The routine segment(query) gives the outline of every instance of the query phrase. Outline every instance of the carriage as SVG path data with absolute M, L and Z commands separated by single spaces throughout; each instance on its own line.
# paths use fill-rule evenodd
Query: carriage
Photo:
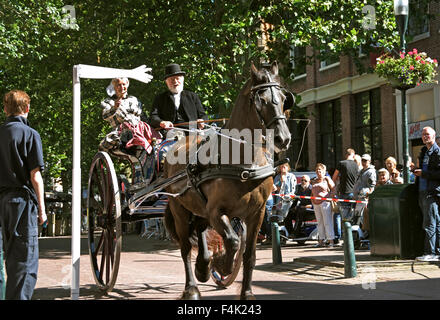
M 245 131 L 251 133 L 246 141 L 234 141 L 225 148 L 216 136 L 221 134 L 191 137 L 168 139 L 153 148 L 153 167 L 156 178 L 134 190 L 139 184 L 136 176 L 149 176 L 139 169 L 145 161 L 149 164 L 150 158 L 140 158 L 138 154 L 98 152 L 93 159 L 89 175 L 87 207 L 89 234 L 89 250 L 95 281 L 100 288 L 109 292 L 115 284 L 119 267 L 122 239 L 121 224 L 161 216 L 165 217 L 165 224 L 170 235 L 179 243 L 185 270 L 185 287 L 181 299 L 199 299 L 200 295 L 195 278 L 203 283 L 211 279 L 219 286 L 228 286 L 234 281 L 243 261 L 243 277 L 240 299 L 253 299 L 252 286 L 252 273 L 255 266 L 257 234 L 263 220 L 266 201 L 272 190 L 275 164 L 266 149 L 271 147 L 276 153 L 287 150 L 291 139 L 284 112 L 288 101 L 294 101 L 292 94 L 281 87 L 278 75 L 278 66 L 274 61 L 269 69 L 257 70 L 252 63 L 251 76 L 240 92 L 228 121 L 224 126 L 225 130 Z M 205 144 L 215 147 L 209 151 L 213 159 L 225 158 L 227 163 L 205 164 L 189 161 L 193 147 L 199 152 Z M 115 171 L 111 156 L 121 157 L 129 161 L 132 167 L 132 179 L 131 184 Z M 168 150 L 162 176 L 160 176 L 161 152 L 164 144 L 177 145 Z M 174 155 L 182 150 L 187 162 L 172 163 L 167 159 Z M 194 274 L 191 265 L 191 254 L 195 238 L 198 251 Z M 239 157 L 232 161 L 234 150 L 238 150 Z M 250 162 L 245 157 L 251 153 Z M 163 196 L 168 194 L 168 203 Z
M 89 252 L 94 279 L 99 288 L 108 292 L 112 290 L 116 282 L 119 268 L 122 245 L 122 224 L 132 223 L 149 219 L 163 217 L 168 201 L 164 188 L 188 177 L 185 171 L 167 179 L 160 178 L 161 170 L 160 163 L 163 159 L 163 155 L 177 139 L 177 137 L 153 145 L 153 151 L 146 159 L 142 159 L 140 149 L 128 150 L 123 148 L 114 150 L 97 152 L 92 161 L 89 173 L 87 205 L 88 237 Z M 244 241 L 241 241 L 240 248 L 235 260 L 233 272 L 226 276 L 214 268 L 211 269 L 211 279 L 220 287 L 227 287 L 234 281 L 240 269 L 242 254 L 244 250 Z M 209 245 L 213 255 L 223 250 L 222 238 L 212 230 Z M 123 174 L 117 172 L 113 161 L 126 161 L 132 170 L 130 179 Z M 241 239 L 245 236 L 244 228 L 237 219 L 234 224 L 234 228 Z M 150 179 L 144 179 L 147 170 L 154 170 Z M 150 161 L 150 166 L 141 166 L 144 161 Z M 133 182 L 136 178 L 139 181 L 135 186 Z

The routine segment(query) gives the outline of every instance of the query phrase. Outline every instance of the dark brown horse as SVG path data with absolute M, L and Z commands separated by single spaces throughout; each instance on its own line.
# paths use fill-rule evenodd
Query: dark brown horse
M 165 214 L 165 223 L 169 232 L 180 245 L 182 258 L 184 262 L 186 281 L 182 299 L 199 299 L 200 295 L 191 266 L 192 239 L 198 239 L 198 253 L 195 269 L 195 275 L 199 281 L 206 282 L 210 275 L 210 262 L 224 275 L 232 273 L 234 258 L 239 246 L 239 238 L 231 225 L 231 219 L 238 218 L 245 226 L 246 231 L 245 250 L 243 256 L 243 279 L 240 299 L 253 299 L 251 284 L 256 257 L 256 240 L 264 215 L 266 201 L 272 191 L 273 183 L 273 168 L 265 155 L 266 150 L 260 138 L 252 137 L 248 144 L 253 147 L 251 164 L 245 157 L 244 144 L 240 144 L 240 155 L 225 171 L 216 171 L 210 178 L 208 174 L 198 188 L 188 180 L 184 180 L 167 188 L 167 192 L 182 194 L 178 197 L 169 197 L 169 206 Z M 241 91 L 225 129 L 250 130 L 254 132 L 259 129 L 265 136 L 272 129 L 274 146 L 275 151 L 287 150 L 290 140 L 290 134 L 283 111 L 284 96 L 280 88 L 277 63 L 273 63 L 269 69 L 257 70 L 253 64 L 251 68 L 251 77 Z M 207 247 L 206 234 L 211 227 L 223 238 L 225 253 L 211 257 Z M 175 155 L 183 147 L 187 154 L 192 144 L 201 142 L 202 137 L 188 137 L 170 151 Z M 172 164 L 165 162 L 165 177 L 169 177 L 189 168 L 186 164 Z M 196 165 L 195 178 L 198 172 L 204 173 L 207 169 L 219 166 Z M 270 167 L 270 172 L 259 176 L 254 169 Z M 239 176 L 235 178 L 231 176 L 234 168 L 239 169 Z M 230 153 L 226 158 L 233 161 Z

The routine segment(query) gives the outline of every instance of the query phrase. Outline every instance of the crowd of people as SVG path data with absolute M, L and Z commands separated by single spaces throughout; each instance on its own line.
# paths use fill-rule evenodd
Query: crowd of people
M 345 158 L 337 164 L 336 169 L 330 170 L 322 163 L 315 164 L 315 176 L 312 180 L 308 174 L 297 178 L 300 182 L 295 186 L 297 179 L 287 163 L 282 165 L 278 168 L 278 173 L 274 179 L 273 193 L 266 206 L 266 215 L 264 221 L 264 227 L 261 231 L 260 238 L 263 242 L 271 242 L 270 230 L 267 226 L 270 218 L 276 216 L 278 222 L 284 226 L 289 238 L 298 239 L 301 224 L 305 221 L 316 219 L 318 232 L 318 242 L 316 247 L 331 247 L 341 245 L 342 235 L 342 220 L 350 221 L 355 214 L 358 219 L 364 240 L 369 238 L 368 197 L 373 191 L 383 185 L 396 184 L 403 184 L 403 173 L 399 170 L 396 159 L 390 156 L 384 160 L 385 166 L 380 168 L 374 167 L 370 154 L 357 155 L 354 149 L 350 148 L 345 151 Z M 410 183 L 414 183 L 416 175 L 414 171 L 415 165 L 411 161 Z M 325 200 L 318 198 L 359 200 L 359 203 Z M 311 198 L 301 198 L 297 196 L 306 196 Z
M 275 215 L 281 217 L 277 220 L 284 224 L 287 232 L 291 238 L 296 238 L 302 222 L 308 220 L 316 219 L 318 231 L 318 242 L 317 247 L 332 247 L 340 244 L 341 236 L 341 219 L 348 220 L 354 212 L 358 214 L 363 236 L 367 240 L 369 229 L 369 222 L 367 201 L 370 194 L 376 189 L 386 185 L 404 183 L 403 175 L 395 158 L 390 156 L 384 160 L 385 166 L 377 169 L 371 162 L 370 154 L 357 155 L 353 149 L 349 148 L 345 154 L 345 159 L 339 162 L 333 172 L 328 172 L 325 164 L 319 163 L 315 166 L 316 177 L 311 180 L 309 175 L 300 176 L 300 183 L 295 186 L 291 183 L 297 179 L 286 164 L 279 168 L 279 175 L 275 177 L 274 192 L 266 206 L 266 219 Z M 418 203 L 423 216 L 422 226 L 425 233 L 423 255 L 415 259 L 419 261 L 440 261 L 440 216 L 439 212 L 440 186 L 440 149 L 436 142 L 436 131 L 431 127 L 425 127 L 422 131 L 422 141 L 424 145 L 417 159 L 417 164 L 414 164 L 410 157 L 408 162 L 410 171 L 407 183 L 414 183 L 418 193 Z M 336 206 L 334 200 L 324 200 L 320 198 L 360 200 L 360 203 L 339 202 Z M 270 233 L 263 235 L 270 243 Z M 310 198 L 302 199 L 294 196 L 306 196 Z

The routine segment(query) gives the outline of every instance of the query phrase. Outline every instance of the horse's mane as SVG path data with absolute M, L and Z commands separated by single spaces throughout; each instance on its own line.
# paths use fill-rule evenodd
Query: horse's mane
M 235 114 L 242 111 L 238 109 L 244 108 L 248 109 L 245 111 L 250 112 L 251 112 L 250 107 L 250 102 L 249 98 L 251 91 L 252 83 L 252 79 L 250 78 L 249 77 L 240 91 L 236 99 L 233 107 L 231 112 L 230 119 L 226 124 L 226 128 L 230 124 L 230 120 L 235 118 L 234 115 Z
M 252 83 L 252 79 L 250 77 L 245 83 L 241 90 L 240 91 L 238 96 L 234 105 L 234 109 L 241 103 L 244 105 L 250 105 L 249 102 L 249 96 L 251 92 Z

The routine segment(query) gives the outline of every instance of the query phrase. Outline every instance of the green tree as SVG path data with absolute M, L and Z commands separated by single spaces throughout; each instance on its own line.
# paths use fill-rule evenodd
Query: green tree
M 186 87 L 197 92 L 212 117 L 227 117 L 239 91 L 248 77 L 250 61 L 258 63 L 263 59 L 280 61 L 285 82 L 289 80 L 289 46 L 312 46 L 316 56 L 323 58 L 335 55 L 349 55 L 354 57 L 360 70 L 365 64 L 357 58 L 360 45 L 366 53 L 380 47 L 397 47 L 398 39 L 391 1 L 251 0 L 194 0 L 190 1 L 170 0 L 124 0 L 116 2 L 84 0 L 75 1 L 76 22 L 66 28 L 65 24 L 70 15 L 63 12 L 64 3 L 60 0 L 2 0 L 0 4 L 0 86 L 4 92 L 16 88 L 27 91 L 32 98 L 30 119 L 31 125 L 41 133 L 47 165 L 47 178 L 61 177 L 66 190 L 71 185 L 72 151 L 72 67 L 77 63 L 129 69 L 144 64 L 153 68 L 154 81 L 146 85 L 133 80 L 128 91 L 144 103 L 144 111 L 148 114 L 155 95 L 166 89 L 162 79 L 164 66 L 172 62 L 179 63 L 187 73 Z M 101 117 L 100 101 L 106 96 L 105 89 L 110 80 L 82 80 L 82 179 L 86 184 L 89 165 L 100 141 L 110 129 Z M 263 21 L 271 24 L 269 50 L 262 50 L 260 25 Z M 363 26 L 366 14 L 362 10 L 367 4 L 375 9 L 375 29 L 368 29 Z

